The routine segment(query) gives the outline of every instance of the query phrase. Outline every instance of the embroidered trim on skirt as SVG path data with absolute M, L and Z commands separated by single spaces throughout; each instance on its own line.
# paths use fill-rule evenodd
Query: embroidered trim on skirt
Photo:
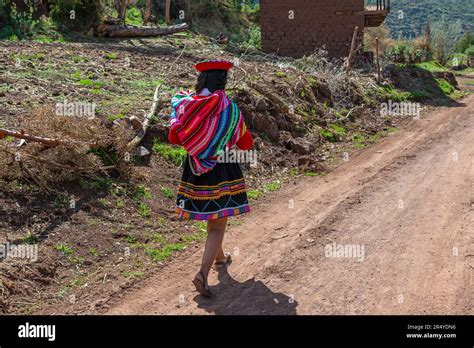
M 176 208 L 176 212 L 182 217 L 186 219 L 199 220 L 211 220 L 230 216 L 234 216 L 250 212 L 250 208 L 246 191 L 246 185 L 239 163 L 218 163 L 210 172 L 197 176 L 193 174 L 189 162 L 189 155 L 184 162 L 183 174 L 178 189 Z

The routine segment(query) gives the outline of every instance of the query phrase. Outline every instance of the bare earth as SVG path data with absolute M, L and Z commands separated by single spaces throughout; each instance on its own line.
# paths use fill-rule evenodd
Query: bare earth
M 199 266 L 203 245 L 183 253 L 158 273 L 109 301 L 108 314 L 421 314 L 474 314 L 474 245 L 474 94 L 460 101 L 459 107 L 442 108 L 417 120 L 413 120 L 401 131 L 384 139 L 323 177 L 306 178 L 275 193 L 268 201 L 255 204 L 253 212 L 242 219 L 242 224 L 231 228 L 226 237 L 225 248 L 233 253 L 234 262 L 229 268 L 229 275 L 222 274 L 218 281 L 215 271 L 211 272 L 210 285 L 216 296 L 212 299 L 206 299 L 196 294 L 191 281 Z M 332 243 L 364 247 L 364 257 L 326 257 L 325 246 Z

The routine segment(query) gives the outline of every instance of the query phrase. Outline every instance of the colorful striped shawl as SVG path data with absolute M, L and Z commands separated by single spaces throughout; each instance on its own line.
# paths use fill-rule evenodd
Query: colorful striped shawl
M 195 175 L 200 175 L 210 171 L 214 168 L 217 163 L 216 157 L 218 157 L 220 152 L 230 150 L 246 132 L 247 130 L 243 117 L 236 103 L 230 100 L 222 89 L 208 96 L 197 96 L 190 90 L 177 93 L 172 99 L 171 129 L 177 136 L 188 153 L 190 158 L 191 169 Z

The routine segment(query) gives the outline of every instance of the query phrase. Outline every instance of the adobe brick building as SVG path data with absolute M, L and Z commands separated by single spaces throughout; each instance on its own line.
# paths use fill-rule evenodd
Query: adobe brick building
M 262 34 L 262 49 L 266 52 L 275 52 L 284 56 L 300 57 L 306 54 L 311 54 L 316 49 L 325 46 L 331 57 L 345 57 L 349 55 L 354 30 L 356 26 L 360 29 L 357 44 L 363 44 L 363 33 L 364 27 L 374 27 L 382 24 L 389 12 L 390 6 L 390 0 L 376 0 L 376 5 L 369 8 L 365 6 L 365 0 L 260 0 L 260 22 Z

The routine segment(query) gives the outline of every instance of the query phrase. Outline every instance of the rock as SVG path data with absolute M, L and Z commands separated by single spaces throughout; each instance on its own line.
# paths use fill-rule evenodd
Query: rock
M 303 138 L 294 138 L 289 141 L 289 144 L 292 151 L 298 154 L 302 155 L 306 155 L 312 153 L 315 149 L 315 145 L 311 142 Z
M 255 107 L 257 112 L 265 112 L 267 109 L 267 105 L 265 101 L 265 99 L 260 97 L 256 100 Z
M 143 157 L 145 156 L 150 155 L 150 151 L 146 148 L 142 146 L 139 146 L 136 151 L 136 152 L 139 157 Z
M 298 158 L 298 166 L 301 167 L 308 167 L 314 163 L 314 159 L 310 156 L 302 156 Z
M 280 131 L 279 134 L 279 143 L 283 145 L 289 149 L 291 149 L 291 145 L 289 143 L 292 138 L 292 136 L 290 132 L 286 131 Z
M 456 71 L 463 70 L 468 68 L 468 65 L 464 64 L 459 64 L 461 65 L 452 66 L 451 69 L 452 70 Z
M 139 118 L 135 116 L 131 116 L 129 119 L 130 124 L 132 125 L 133 129 L 137 130 L 142 129 L 142 123 L 139 119 Z
M 271 140 L 276 141 L 278 141 L 279 133 L 279 129 L 275 118 L 271 116 L 269 117 L 268 118 L 268 123 L 265 131 Z

